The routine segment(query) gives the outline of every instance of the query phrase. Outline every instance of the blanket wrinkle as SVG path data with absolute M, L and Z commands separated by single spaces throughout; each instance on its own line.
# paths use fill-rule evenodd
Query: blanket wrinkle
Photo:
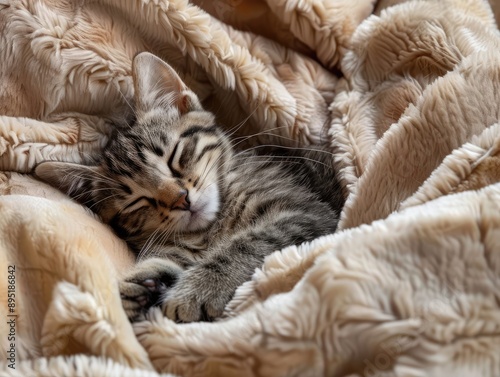
M 242 31 L 246 31 L 266 37 L 275 41 L 282 45 L 311 57 L 315 53 L 308 47 L 291 33 L 289 27 L 282 22 L 279 15 L 275 15 L 264 1 L 260 0 L 193 0 L 192 2 L 222 22 Z
M 347 91 L 344 95 L 338 94 L 332 105 L 332 123 L 331 134 L 335 135 L 347 132 L 352 141 L 341 136 L 339 139 L 332 138 L 333 147 L 339 150 L 339 155 L 343 155 L 340 165 L 341 170 L 345 168 L 348 188 L 364 172 L 366 164 L 376 142 L 390 126 L 398 120 L 409 104 L 415 104 L 425 88 L 446 71 L 439 69 L 444 56 L 460 55 L 454 40 L 444 36 L 457 34 L 469 36 L 459 42 L 461 51 L 485 50 L 480 41 L 489 44 L 498 42 L 497 31 L 493 32 L 493 24 L 491 12 L 483 3 L 475 5 L 475 13 L 451 12 L 441 4 L 426 2 L 424 7 L 419 2 L 405 4 L 412 9 L 407 12 L 398 12 L 399 7 L 390 8 L 379 16 L 371 16 L 356 31 L 351 42 L 351 50 L 344 59 L 344 73 L 349 80 L 350 87 L 343 86 L 339 91 Z M 412 61 L 407 58 L 419 51 L 421 55 L 419 59 Z M 343 114 L 355 114 L 359 119 L 351 120 L 353 116 L 343 119 Z M 353 172 L 348 172 L 349 166 L 355 166 L 358 176 Z M 484 23 L 489 19 L 492 28 L 485 28 Z M 354 161 L 353 146 L 359 145 Z M 454 67 L 453 61 L 445 70 L 451 71 Z M 470 30 L 474 30 L 478 37 L 472 38 Z M 490 17 L 484 16 L 476 18 L 473 14 L 484 14 Z M 431 48 L 438 40 L 441 45 L 435 48 Z M 373 105 L 378 105 L 380 111 L 373 110 Z M 370 123 L 375 123 L 378 127 L 370 127 Z M 446 30 L 450 28 L 455 29 L 456 33 Z M 438 53 L 433 60 L 428 57 Z M 414 27 L 398 27 L 407 24 Z M 349 96 L 350 100 L 346 102 L 344 96 Z M 455 18 L 455 22 L 450 22 L 450 17 Z M 422 39 L 422 34 L 431 37 Z M 431 42 L 431 46 L 427 45 L 426 40 Z M 385 43 L 388 38 L 392 43 Z M 436 20 L 431 25 L 430 20 Z M 436 72 L 431 71 L 438 68 Z
M 330 1 L 322 2 L 313 0 L 307 1 L 274 1 L 266 0 L 267 4 L 273 12 L 289 27 L 291 32 L 315 52 L 318 58 L 326 67 L 331 68 L 335 67 L 346 48 L 351 35 L 358 24 L 372 12 L 374 1 L 358 1 L 354 4 L 347 1 Z M 350 17 L 339 18 L 348 6 Z
M 329 349 L 325 356 L 326 363 L 314 364 L 310 359 L 307 364 L 311 372 L 292 375 L 335 375 L 335 371 L 344 369 L 349 360 L 359 360 L 362 367 L 375 362 L 384 348 L 397 347 L 396 353 L 390 358 L 394 368 L 407 368 L 414 373 L 426 371 L 437 376 L 453 368 L 449 361 L 458 357 L 481 368 L 486 361 L 494 372 L 499 366 L 491 357 L 497 358 L 499 315 L 495 295 L 483 301 L 485 290 L 494 291 L 498 283 L 498 262 L 495 266 L 486 262 L 486 255 L 497 252 L 494 243 L 500 220 L 497 215 L 500 188 L 498 184 L 476 192 L 461 193 L 459 201 L 455 201 L 454 195 L 442 197 L 431 203 L 409 209 L 367 226 L 351 229 L 333 236 L 327 236 L 315 241 L 325 246 L 325 251 L 290 292 L 274 295 L 229 320 L 202 326 L 195 324 L 179 326 L 164 318 L 157 312 L 150 317 L 151 322 L 136 324 L 136 330 L 146 349 L 161 344 L 164 349 L 175 348 L 153 363 L 161 370 L 174 370 L 194 376 L 204 375 L 212 370 L 214 361 L 224 370 L 237 361 L 236 355 L 243 351 L 248 353 L 245 360 L 259 358 L 265 362 L 255 363 L 264 369 L 273 366 L 274 370 L 256 371 L 254 375 L 273 375 L 280 367 L 270 361 L 280 355 L 304 360 L 313 356 L 305 351 L 311 338 L 320 349 Z M 242 331 L 257 331 L 248 326 L 255 323 L 264 323 L 266 342 L 252 341 L 259 333 L 252 336 L 237 336 Z M 216 344 L 206 348 L 200 341 L 205 334 L 218 333 L 218 338 L 211 338 Z M 413 224 L 410 238 L 418 245 L 418 251 L 403 248 L 410 233 L 406 229 Z M 478 348 L 467 356 L 475 336 L 490 346 Z M 483 253 L 480 231 L 489 239 L 487 254 Z M 410 260 L 427 267 L 419 271 L 407 270 L 413 266 Z M 450 218 L 447 211 L 451 202 L 456 204 L 454 216 Z M 242 362 L 238 362 L 244 376 L 248 367 Z M 426 222 L 413 222 L 425 213 Z M 317 305 L 317 301 L 330 302 L 328 306 Z M 374 238 L 384 237 L 384 242 L 374 242 Z M 299 291 L 301 298 L 300 302 L 294 299 Z M 181 360 L 189 355 L 190 364 Z M 441 237 L 433 237 L 437 228 Z M 299 249 L 307 250 L 309 245 L 302 245 Z M 264 320 L 271 314 L 274 321 Z M 192 368 L 191 363 L 197 363 L 198 368 Z M 255 316 L 262 320 L 248 320 Z M 453 269 L 445 268 L 451 262 Z M 482 217 L 481 225 L 476 221 Z
M 28 360 L 21 362 L 19 366 L 15 369 L 9 369 L 4 371 L 0 371 L 0 376 L 5 377 L 24 377 L 29 376 L 66 377 L 70 376 L 87 377 L 106 377 L 110 376 L 131 377 L 176 377 L 171 374 L 159 374 L 153 371 L 139 370 L 114 362 L 113 360 L 102 357 L 87 357 L 80 354 L 75 356 L 65 357 L 61 356 L 49 358 L 42 358 L 34 360 Z
M 340 228 L 356 226 L 362 223 L 368 223 L 378 218 L 383 218 L 396 209 L 399 203 L 415 192 L 429 174 L 435 169 L 445 156 L 493 123 L 498 121 L 498 99 L 492 101 L 499 89 L 498 72 L 500 61 L 496 55 L 486 52 L 479 52 L 466 59 L 453 71 L 447 74 L 426 88 L 416 104 L 409 106 L 397 124 L 392 125 L 375 146 L 372 157 L 366 168 L 366 172 L 357 181 L 356 191 L 347 202 L 343 213 Z M 375 167 L 382 164 L 392 173 L 389 181 L 386 173 Z M 490 64 L 487 68 L 477 63 L 487 58 Z M 468 93 L 471 98 L 459 97 L 456 93 Z M 369 190 L 374 185 L 382 190 Z M 380 199 L 381 192 L 384 192 L 385 200 Z M 444 125 L 450 125 L 445 130 Z M 405 145 L 403 151 L 400 145 Z M 431 155 L 426 154 L 430 149 Z M 370 182 L 367 186 L 364 182 Z M 372 215 L 376 213 L 378 217 Z
M 0 270 L 15 267 L 15 369 L 9 368 L 9 360 L 0 360 L 0 376 L 249 376 L 330 376 L 349 377 L 450 376 L 500 376 L 500 320 L 500 150 L 500 33 L 494 21 L 500 13 L 500 2 L 479 0 L 324 0 L 169 0 L 14 1 L 0 2 Z M 133 115 L 134 91 L 130 74 L 131 59 L 140 51 L 151 51 L 173 66 L 225 128 L 244 138 L 246 146 L 275 143 L 302 147 L 321 143 L 330 147 L 348 197 L 337 233 L 274 252 L 236 292 L 219 322 L 176 324 L 164 317 L 159 309 L 151 309 L 145 321 L 131 325 L 122 310 L 117 283 L 133 266 L 134 256 L 114 233 L 87 209 L 28 174 L 37 163 L 46 159 L 91 164 L 118 127 L 125 127 Z M 6 319 L 9 312 L 9 280 L 0 278 L 0 316 Z M 10 350 L 8 322 L 0 321 L 0 346 L 5 356 Z
M 478 189 L 498 181 L 498 170 L 489 166 L 483 170 L 482 166 L 487 165 L 491 162 L 491 158 L 497 158 L 499 141 L 500 124 L 495 124 L 485 129 L 480 135 L 472 137 L 470 142 L 455 150 L 443 160 L 442 164 L 436 169 L 418 190 L 416 193 L 401 203 L 400 209 L 421 204 L 447 194 L 475 189 Z
M 289 141 L 291 145 L 317 143 L 322 136 L 322 129 L 329 116 L 327 108 L 337 78 L 310 60 L 304 59 L 292 51 L 285 52 L 284 47 L 261 38 L 258 43 L 263 53 L 253 55 L 246 46 L 239 47 L 230 40 L 239 33 L 204 14 L 199 8 L 184 1 L 170 2 L 168 7 L 154 2 L 137 1 L 130 3 L 121 11 L 121 2 L 103 1 L 73 5 L 61 11 L 48 1 L 39 0 L 26 9 L 20 0 L 0 14 L 5 34 L 19 41 L 19 47 L 13 50 L 8 46 L 1 57 L 6 63 L 2 72 L 5 84 L 0 89 L 2 114 L 16 118 L 26 116 L 47 123 L 41 129 L 50 134 L 54 116 L 66 112 L 78 113 L 83 120 L 87 114 L 101 118 L 98 123 L 104 122 L 108 129 L 124 124 L 131 115 L 130 105 L 133 95 L 130 74 L 130 60 L 137 52 L 149 49 L 160 53 L 177 68 L 190 78 L 189 84 L 200 91 L 209 106 L 216 111 L 222 107 L 235 110 L 220 113 L 221 120 L 231 127 L 250 117 L 246 125 L 239 131 L 254 134 L 256 129 L 277 135 L 277 142 Z M 46 142 L 42 139 L 31 148 L 35 158 L 27 162 L 16 149 L 23 147 L 16 144 L 10 152 L 6 140 L 2 140 L 2 170 L 30 171 L 34 164 L 47 157 L 45 153 L 36 153 Z M 70 160 L 75 157 L 57 148 L 50 157 L 60 160 Z M 98 154 L 102 144 L 94 143 L 83 147 L 86 153 Z M 292 76 L 285 67 L 291 59 Z M 271 64 L 263 64 L 272 53 Z M 143 15 L 143 20 L 136 19 L 135 15 Z M 40 73 L 31 78 L 31 71 Z M 25 41 L 18 35 L 28 35 Z M 286 72 L 286 77 L 279 77 L 280 73 Z M 153 17 L 154 23 L 149 22 L 148 17 Z M 94 133 L 96 139 L 104 138 Z M 25 73 L 13 75 L 17 71 Z

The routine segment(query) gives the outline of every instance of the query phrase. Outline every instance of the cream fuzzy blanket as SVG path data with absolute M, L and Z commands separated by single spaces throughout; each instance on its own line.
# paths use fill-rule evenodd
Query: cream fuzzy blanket
M 0 0 L 0 303 L 1 376 L 247 376 L 500 376 L 500 36 L 489 4 L 482 0 L 353 1 L 349 0 L 200 0 L 190 3 L 184 0 Z M 88 211 L 60 193 L 24 174 L 45 158 L 84 163 L 106 143 L 113 127 L 124 119 L 133 95 L 130 73 L 132 56 L 147 49 L 171 63 L 227 128 L 243 123 L 240 134 L 252 136 L 250 143 L 283 143 L 306 145 L 328 140 L 349 194 L 338 233 L 273 253 L 229 304 L 225 321 L 177 326 L 154 310 L 147 321 L 131 326 L 122 310 L 116 281 L 133 265 L 133 258 L 122 241 Z

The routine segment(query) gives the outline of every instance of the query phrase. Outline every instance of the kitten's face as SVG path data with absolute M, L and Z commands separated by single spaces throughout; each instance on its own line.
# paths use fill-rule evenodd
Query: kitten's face
M 195 94 L 189 90 L 170 66 L 147 52 L 135 57 L 132 68 L 135 92 L 135 109 L 137 120 L 129 129 L 117 132 L 104 151 L 99 166 L 87 166 L 57 162 L 43 162 L 34 171 L 41 178 L 86 203 L 128 241 L 139 245 L 151 236 L 153 242 L 160 243 L 168 239 L 173 240 L 178 233 L 199 231 L 207 227 L 215 220 L 221 205 L 220 195 L 224 187 L 225 175 L 231 150 L 228 140 L 216 126 L 213 114 L 203 110 Z
M 104 220 L 109 223 L 125 236 L 133 236 L 140 232 L 146 235 L 158 230 L 158 235 L 174 237 L 175 233 L 190 232 L 203 229 L 214 221 L 220 208 L 220 194 L 223 183 L 229 150 L 228 143 L 222 132 L 215 126 L 213 114 L 202 111 L 192 111 L 180 116 L 158 112 L 152 113 L 140 119 L 129 131 L 118 134 L 105 151 L 102 169 L 105 176 L 116 182 L 112 190 L 107 190 L 108 180 L 97 182 L 93 202 L 103 201 L 99 211 Z

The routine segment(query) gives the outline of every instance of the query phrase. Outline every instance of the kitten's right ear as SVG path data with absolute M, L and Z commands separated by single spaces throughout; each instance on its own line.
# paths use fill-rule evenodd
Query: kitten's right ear
M 100 167 L 94 166 L 88 166 L 71 163 L 52 161 L 44 161 L 36 166 L 34 172 L 35 176 L 44 181 L 52 186 L 57 188 L 82 203 L 85 203 L 91 199 L 92 186 L 92 182 L 98 179 L 102 179 L 102 175 L 100 172 Z
M 169 108 L 174 107 L 182 114 L 195 110 L 202 110 L 202 107 L 197 97 L 184 83 L 172 67 L 162 60 L 151 53 L 146 52 L 142 52 L 135 57 L 132 64 L 132 72 L 134 83 L 136 109 L 140 112 L 146 113 L 159 108 Z

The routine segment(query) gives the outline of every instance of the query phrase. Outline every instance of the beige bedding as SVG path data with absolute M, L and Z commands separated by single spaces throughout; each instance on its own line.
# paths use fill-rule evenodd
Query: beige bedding
M 1 376 L 255 376 L 500 376 L 500 37 L 491 8 L 482 0 L 373 1 L 323 0 L 224 0 L 210 1 L 96 0 L 92 1 L 0 0 L 0 303 Z M 338 232 L 303 245 L 275 252 L 239 291 L 227 309 L 227 319 L 221 322 L 176 325 L 154 310 L 147 321 L 131 326 L 122 311 L 116 281 L 133 265 L 133 257 L 123 243 L 91 213 L 62 194 L 25 174 L 40 160 L 53 159 L 85 163 L 105 145 L 113 128 L 129 113 L 133 94 L 129 63 L 136 52 L 148 50 L 170 62 L 228 129 L 240 125 L 239 135 L 252 135 L 247 143 L 284 143 L 303 146 L 327 140 L 337 160 L 341 176 L 349 194 Z M 13 286 L 16 300 L 7 301 Z

